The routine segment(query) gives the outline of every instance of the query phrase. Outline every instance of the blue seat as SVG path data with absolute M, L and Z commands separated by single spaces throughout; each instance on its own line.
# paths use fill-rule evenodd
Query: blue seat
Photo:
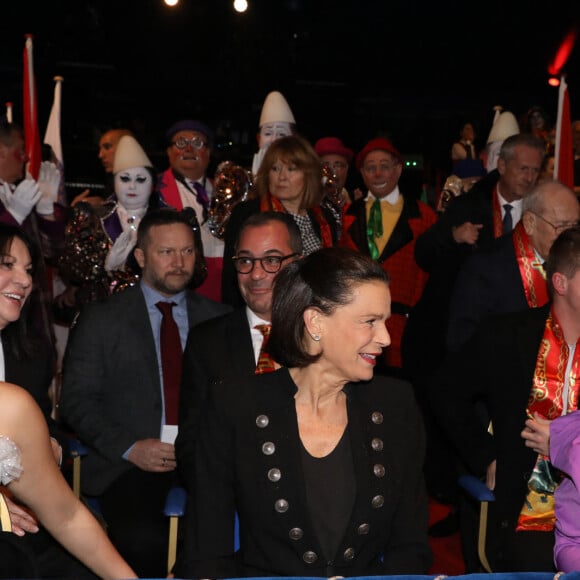
M 187 494 L 186 490 L 182 487 L 178 486 L 174 486 L 169 492 L 165 503 L 164 514 L 170 518 L 168 557 L 168 571 L 171 572 L 176 559 L 179 518 L 183 517 L 186 508 Z M 240 547 L 239 530 L 239 521 L 237 513 L 235 517 L 234 534 L 234 551 L 238 551 Z
M 495 497 L 492 491 L 479 479 L 472 475 L 461 475 L 458 480 L 459 485 L 469 496 L 480 504 L 479 525 L 478 530 L 477 551 L 478 557 L 483 568 L 487 573 L 491 573 L 492 570 L 486 555 L 486 543 L 488 516 L 488 508 L 489 502 L 495 501 Z

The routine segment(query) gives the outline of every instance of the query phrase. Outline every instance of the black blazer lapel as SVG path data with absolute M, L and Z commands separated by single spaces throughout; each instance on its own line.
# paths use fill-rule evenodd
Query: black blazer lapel
M 237 310 L 230 316 L 226 330 L 226 334 L 227 348 L 225 354 L 226 359 L 237 369 L 244 374 L 253 372 L 256 365 L 250 329 L 245 307 Z
M 420 217 L 420 213 L 417 204 L 403 196 L 403 208 L 401 214 L 385 247 L 379 258 L 380 263 L 384 261 L 413 240 L 413 233 L 408 223 L 410 219 Z

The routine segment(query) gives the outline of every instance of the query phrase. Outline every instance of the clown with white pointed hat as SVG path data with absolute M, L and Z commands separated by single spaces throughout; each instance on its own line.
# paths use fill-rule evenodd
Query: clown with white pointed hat
M 267 96 L 263 105 L 259 122 L 259 131 L 257 138 L 259 150 L 253 157 L 252 172 L 254 176 L 256 175 L 266 151 L 270 144 L 279 138 L 293 134 L 295 131 L 296 122 L 293 114 L 284 96 L 279 91 L 272 91 Z
M 157 199 L 154 193 L 155 175 L 153 164 L 137 140 L 132 135 L 123 135 L 118 143 L 113 162 L 114 194 L 100 206 L 92 206 L 85 202 L 76 203 L 65 237 L 65 248 L 59 264 L 64 277 L 77 287 L 77 305 L 105 296 L 115 287 L 134 282 L 138 268 L 131 255 L 136 242 L 138 224 L 149 208 L 152 199 Z
M 502 111 L 502 106 L 495 106 L 495 112 L 494 121 L 487 140 L 486 151 L 486 169 L 488 173 L 496 169 L 501 146 L 505 139 L 509 137 L 520 133 L 519 125 L 514 114 L 509 111 Z

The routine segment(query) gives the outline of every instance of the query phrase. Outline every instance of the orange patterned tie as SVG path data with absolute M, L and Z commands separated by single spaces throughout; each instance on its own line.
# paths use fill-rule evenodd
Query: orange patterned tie
M 260 351 L 257 365 L 255 370 L 255 374 L 260 374 L 272 372 L 276 370 L 275 361 L 265 350 L 267 345 L 270 333 L 271 325 L 267 324 L 260 324 L 253 327 L 261 332 L 264 338 Z

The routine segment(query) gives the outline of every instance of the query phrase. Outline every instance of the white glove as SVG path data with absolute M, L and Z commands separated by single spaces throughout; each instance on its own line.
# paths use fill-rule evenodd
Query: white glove
M 105 261 L 105 271 L 110 272 L 116 270 L 123 270 L 127 259 L 136 244 L 137 238 L 137 231 L 131 228 L 130 228 L 122 232 L 115 242 L 108 254 Z
M 36 206 L 36 211 L 41 215 L 50 215 L 54 213 L 54 204 L 57 200 L 58 193 L 61 176 L 60 172 L 55 164 L 48 161 L 43 161 L 40 166 L 39 177 L 37 183 L 42 195 Z
M 42 195 L 36 182 L 32 179 L 24 179 L 13 192 L 8 184 L 4 183 L 1 188 L 0 198 L 8 211 L 20 225 L 24 222 Z

